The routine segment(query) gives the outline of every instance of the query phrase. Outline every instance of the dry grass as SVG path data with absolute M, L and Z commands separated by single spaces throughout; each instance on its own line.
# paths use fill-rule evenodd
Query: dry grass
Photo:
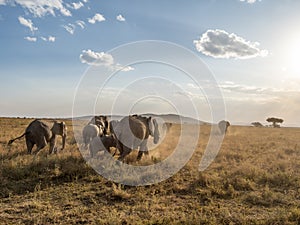
M 1 118 L 0 126 L 0 224 L 200 224 L 300 224 L 300 129 L 292 128 L 284 128 L 276 129 L 232 126 L 226 136 L 219 154 L 215 160 L 205 172 L 198 172 L 198 165 L 207 143 L 210 130 L 209 126 L 202 126 L 199 142 L 195 153 L 187 165 L 172 177 L 158 184 L 142 187 L 132 187 L 116 184 L 103 178 L 96 173 L 86 164 L 78 150 L 72 134 L 71 121 L 65 121 L 69 125 L 66 149 L 57 154 L 47 155 L 49 149 L 45 149 L 37 156 L 27 154 L 24 140 L 17 141 L 11 146 L 6 145 L 9 139 L 22 133 L 31 120 L 27 119 L 9 119 Z M 137 165 L 141 164 L 146 165 L 161 161 L 171 154 L 180 134 L 180 125 L 174 125 L 171 129 L 163 143 L 140 162 L 135 162 L 136 152 L 128 156 L 128 162 Z

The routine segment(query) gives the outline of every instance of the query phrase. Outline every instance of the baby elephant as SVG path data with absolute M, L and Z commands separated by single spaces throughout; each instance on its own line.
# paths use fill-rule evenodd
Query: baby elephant
M 12 139 L 8 142 L 9 145 L 13 143 L 15 140 L 20 139 L 25 136 L 28 154 L 31 154 L 33 146 L 36 145 L 37 149 L 36 153 L 37 153 L 42 149 L 50 142 L 50 146 L 49 153 L 56 152 L 57 147 L 56 146 L 56 140 L 57 135 L 61 136 L 62 138 L 62 150 L 64 149 L 67 135 L 67 128 L 65 122 L 61 122 L 53 121 L 52 123 L 36 119 L 29 124 L 24 133 L 20 136 L 16 138 Z
M 221 136 L 222 135 L 226 134 L 227 131 L 229 126 L 230 126 L 230 123 L 227 121 L 223 120 L 219 122 L 218 125 Z
M 89 146 L 88 145 L 94 137 L 101 136 L 103 135 L 103 128 L 102 126 L 98 126 L 94 124 L 89 124 L 84 127 L 82 132 L 83 140 L 85 147 Z
M 100 137 L 98 136 L 93 138 L 91 142 L 90 143 L 89 148 L 91 157 L 94 157 L 99 151 L 103 151 L 108 150 L 106 151 L 110 152 L 110 147 L 116 147 L 116 140 L 113 135 L 107 135 Z

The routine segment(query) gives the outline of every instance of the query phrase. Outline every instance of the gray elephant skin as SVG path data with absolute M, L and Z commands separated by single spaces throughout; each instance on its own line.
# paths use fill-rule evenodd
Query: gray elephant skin
M 14 139 L 11 139 L 8 143 L 8 144 L 12 144 L 15 140 L 19 139 L 25 136 L 26 143 L 28 155 L 29 153 L 30 155 L 35 144 L 37 147 L 37 151 L 35 152 L 39 152 L 42 149 L 50 142 L 49 154 L 50 153 L 52 153 L 55 149 L 56 151 L 56 136 L 59 135 L 62 137 L 62 151 L 65 147 L 65 145 L 67 133 L 67 128 L 65 124 L 65 122 L 59 122 L 55 121 L 52 123 L 45 122 L 40 120 L 36 119 L 29 124 L 24 133 L 20 136 Z
M 229 126 L 230 126 L 230 123 L 227 121 L 223 120 L 219 122 L 218 125 L 219 129 L 221 134 L 226 134 L 227 131 Z
M 109 127 L 109 123 L 107 117 L 108 116 L 98 115 L 100 116 L 95 116 L 90 120 L 88 124 L 94 124 L 98 126 L 99 127 L 103 127 L 103 133 L 105 136 L 108 132 Z
M 153 119 L 150 117 L 146 117 L 138 115 L 134 115 L 132 116 L 127 116 L 118 122 L 116 126 L 112 128 L 115 136 L 117 140 L 117 148 L 120 152 L 120 156 L 117 160 L 123 161 L 126 156 L 134 149 L 139 149 L 137 160 L 140 160 L 143 154 L 148 154 L 148 149 L 147 142 L 150 135 L 154 137 L 153 143 L 157 144 L 159 140 L 159 135 L 158 125 L 155 119 Z
M 91 142 L 90 143 L 89 148 L 91 157 L 94 157 L 97 152 L 102 151 L 106 151 L 110 152 L 110 148 L 112 147 L 116 147 L 116 140 L 113 135 L 107 135 L 100 137 L 98 136 L 93 138 Z M 112 155 L 115 155 L 116 151 L 115 153 Z
M 98 136 L 102 136 L 104 131 L 104 128 L 102 126 L 98 126 L 94 124 L 87 124 L 83 129 L 82 134 L 83 138 L 83 142 L 86 148 L 91 141 L 92 141 L 92 139 Z

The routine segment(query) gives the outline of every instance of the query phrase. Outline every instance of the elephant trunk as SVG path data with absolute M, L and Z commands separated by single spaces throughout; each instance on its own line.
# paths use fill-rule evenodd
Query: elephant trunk
M 62 136 L 62 151 L 65 147 L 66 139 L 67 135 L 64 133 Z
M 54 153 L 52 152 L 56 151 L 56 136 L 57 135 L 53 134 L 50 140 L 50 143 L 49 154 Z
M 154 130 L 154 138 L 153 143 L 156 144 L 159 142 L 160 135 L 158 127 L 158 124 L 156 120 L 154 119 L 153 118 Z

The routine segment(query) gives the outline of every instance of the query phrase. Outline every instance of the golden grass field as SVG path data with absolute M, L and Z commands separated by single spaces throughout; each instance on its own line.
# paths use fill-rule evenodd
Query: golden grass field
M 32 120 L 28 119 L 1 118 L 0 123 L 0 224 L 300 224 L 300 128 L 262 128 L 235 126 L 230 127 L 217 157 L 207 170 L 203 172 L 198 172 L 198 166 L 208 140 L 210 132 L 210 125 L 201 126 L 199 142 L 196 151 L 188 164 L 172 177 L 158 184 L 147 186 L 133 187 L 116 184 L 103 178 L 87 165 L 77 147 L 72 132 L 72 121 L 66 121 L 68 128 L 68 133 L 66 149 L 55 154 L 48 155 L 48 146 L 38 156 L 26 154 L 25 139 L 14 142 L 11 146 L 6 146 L 9 140 L 23 133 L 26 127 Z M 171 153 L 173 148 L 177 143 L 180 133 L 180 125 L 173 125 L 162 144 L 139 162 L 135 162 L 136 152 L 132 152 L 128 157 L 127 161 L 134 164 L 148 164 L 161 160 Z

